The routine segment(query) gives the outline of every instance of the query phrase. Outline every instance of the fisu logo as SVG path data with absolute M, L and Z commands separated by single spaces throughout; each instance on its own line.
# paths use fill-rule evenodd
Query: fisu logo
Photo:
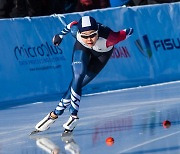
M 152 52 L 149 40 L 147 35 L 143 35 L 143 38 L 142 36 L 144 43 L 144 47 L 146 48 L 143 48 L 143 46 L 140 40 L 138 38 L 135 42 L 135 43 L 140 52 L 146 57 L 151 58 L 152 56 Z

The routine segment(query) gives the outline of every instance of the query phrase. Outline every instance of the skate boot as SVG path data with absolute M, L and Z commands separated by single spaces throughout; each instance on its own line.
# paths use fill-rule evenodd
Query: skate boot
M 71 115 L 68 120 L 63 126 L 65 128 L 64 133 L 69 133 L 73 131 L 76 126 L 79 119 L 77 116 Z
M 51 113 L 53 112 L 50 113 L 42 120 L 35 126 L 35 129 L 40 132 L 43 131 L 44 131 L 50 128 L 50 125 L 54 123 L 58 117 L 56 118 L 51 117 Z

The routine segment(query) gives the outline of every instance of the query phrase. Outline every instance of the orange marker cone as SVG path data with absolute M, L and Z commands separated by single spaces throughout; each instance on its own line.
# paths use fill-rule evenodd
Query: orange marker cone
M 109 137 L 107 138 L 106 139 L 106 145 L 111 146 L 114 144 L 114 138 L 110 137 Z
M 165 128 L 169 128 L 171 126 L 171 122 L 167 120 L 163 121 L 163 127 Z

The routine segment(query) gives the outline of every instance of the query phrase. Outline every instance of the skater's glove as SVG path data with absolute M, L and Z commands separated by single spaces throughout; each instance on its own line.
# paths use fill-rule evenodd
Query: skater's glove
M 57 35 L 54 36 L 52 40 L 53 44 L 57 46 L 62 42 L 62 37 L 63 39 L 62 35 L 57 34 Z
M 126 31 L 126 38 L 127 38 L 132 35 L 133 31 L 134 31 L 133 28 L 127 28 Z

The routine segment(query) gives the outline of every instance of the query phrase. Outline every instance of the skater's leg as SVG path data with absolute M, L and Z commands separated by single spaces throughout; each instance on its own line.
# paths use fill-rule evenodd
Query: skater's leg
M 72 131 L 75 127 L 79 118 L 78 119 L 77 114 L 79 110 L 80 101 L 81 97 L 82 87 L 82 83 L 86 74 L 87 70 L 88 62 L 89 64 L 90 54 L 87 53 L 83 51 L 79 50 L 74 52 L 72 67 L 73 67 L 73 78 L 71 88 L 71 105 L 69 109 L 69 110 L 71 114 L 70 118 L 68 120 L 63 126 L 66 130 L 68 130 Z
M 88 65 L 87 72 L 84 78 L 82 85 L 84 87 L 86 85 L 98 75 L 96 74 L 100 74 L 99 73 L 104 67 L 110 58 L 112 54 L 113 50 L 112 48 L 112 50 L 106 53 L 101 53 L 103 54 L 98 57 L 95 57 L 91 58 L 91 59 Z
M 91 57 L 91 58 L 87 66 L 86 70 L 87 71 L 82 74 L 84 75 L 83 78 L 78 77 L 77 76 L 77 80 L 79 80 L 80 78 L 80 84 L 78 85 L 79 82 L 72 82 L 75 83 L 75 87 L 72 83 L 71 94 L 71 104 L 70 109 L 71 115 L 69 119 L 63 126 L 67 132 L 68 132 L 74 129 L 76 125 L 78 120 L 77 113 L 79 109 L 79 105 L 81 94 L 82 87 L 89 83 L 102 69 L 106 64 L 110 57 L 112 53 L 112 49 L 110 52 L 101 54 L 100 56 L 96 57 Z M 79 86 L 81 87 L 78 88 L 78 86 Z M 74 67 L 75 69 L 77 68 L 75 67 Z M 75 70 L 74 72 L 76 72 Z M 83 82 L 82 80 L 83 79 Z M 76 89 L 77 88 L 77 91 Z
M 62 98 L 60 102 L 56 108 L 53 113 L 58 116 L 59 115 L 63 114 L 64 110 L 71 104 L 70 110 L 73 115 L 74 115 L 78 114 L 74 112 L 77 112 L 79 104 L 78 106 L 79 101 L 80 103 L 81 90 L 82 86 L 82 82 L 86 73 L 88 62 L 89 64 L 90 55 L 88 52 L 80 50 L 75 50 L 73 56 L 72 69 L 73 67 L 73 78 L 71 83 L 69 87 L 67 92 L 66 93 Z
M 80 101 L 82 90 L 82 83 L 86 74 L 87 70 L 88 62 L 89 64 L 90 54 L 81 50 L 76 50 L 74 53 L 72 66 L 73 68 L 73 78 L 71 86 L 71 105 L 69 111 L 70 109 L 71 114 L 76 116 L 79 109 Z
M 53 112 L 52 115 L 57 116 L 62 115 L 65 109 L 70 105 L 71 101 L 71 96 L 70 87 L 72 86 L 70 86 L 65 94 L 62 98 L 57 106 Z

